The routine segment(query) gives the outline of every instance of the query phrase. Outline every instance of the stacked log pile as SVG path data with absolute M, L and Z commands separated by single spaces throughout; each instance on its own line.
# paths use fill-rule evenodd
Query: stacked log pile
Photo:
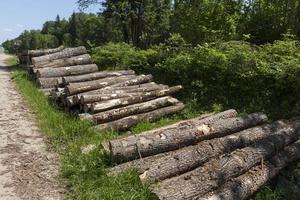
M 172 87 L 152 82 L 152 75 L 137 75 L 133 70 L 113 71 L 99 71 L 97 65 L 93 64 L 90 55 L 88 55 L 84 47 L 57 49 L 53 50 L 29 51 L 30 59 L 31 64 L 29 68 L 28 73 L 41 89 L 48 94 L 62 107 L 67 111 L 78 114 L 81 119 L 90 121 L 96 124 L 96 128 L 100 130 L 126 130 L 140 122 L 157 120 L 167 115 L 173 114 L 180 111 L 184 108 L 184 104 L 171 96 L 182 89 L 181 85 Z
M 167 200 L 186 200 L 190 199 L 209 200 L 219 200 L 230 199 L 234 200 L 247 199 L 269 180 L 278 174 L 279 170 L 296 160 L 300 158 L 300 121 L 294 120 L 282 120 L 266 125 L 267 117 L 264 113 L 256 113 L 244 116 L 238 117 L 235 109 L 216 114 L 210 114 L 140 134 L 119 138 L 103 143 L 104 150 L 111 156 L 113 164 L 118 164 L 110 169 L 111 175 L 116 175 L 129 169 L 134 169 L 138 172 L 143 183 L 152 184 L 151 188 L 158 199 Z
M 27 65 L 31 65 L 31 62 L 32 64 L 31 58 L 41 56 L 58 52 L 62 51 L 65 48 L 62 46 L 59 47 L 54 49 L 32 50 L 26 50 L 22 52 L 18 55 L 19 61 L 20 64 Z

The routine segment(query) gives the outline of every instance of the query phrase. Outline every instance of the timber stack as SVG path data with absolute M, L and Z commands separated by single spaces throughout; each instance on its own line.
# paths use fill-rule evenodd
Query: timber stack
M 234 110 L 229 110 L 221 113 L 204 115 L 194 119 L 179 122 L 169 126 L 135 135 L 126 136 L 102 143 L 105 151 L 111 158 L 114 165 L 110 170 L 110 175 L 116 175 L 130 169 L 137 170 L 142 183 L 152 184 L 151 188 L 154 194 L 161 200 L 237 200 L 248 199 L 261 187 L 289 164 L 300 158 L 300 120 L 281 120 L 268 124 L 266 115 L 262 113 L 257 113 L 241 116 Z
M 69 112 L 78 114 L 81 119 L 90 121 L 96 124 L 96 128 L 103 131 L 112 130 L 124 131 L 141 122 L 158 120 L 163 117 L 180 111 L 184 109 L 184 104 L 172 96 L 183 88 L 181 85 L 170 87 L 166 85 L 158 84 L 152 81 L 152 75 L 137 74 L 132 70 L 110 71 L 99 71 L 98 66 L 92 63 L 91 57 L 87 52 L 85 47 L 65 48 L 60 48 L 48 50 L 28 51 L 28 60 L 30 64 L 28 68 L 29 77 L 36 82 L 43 92 L 49 95 L 65 110 Z

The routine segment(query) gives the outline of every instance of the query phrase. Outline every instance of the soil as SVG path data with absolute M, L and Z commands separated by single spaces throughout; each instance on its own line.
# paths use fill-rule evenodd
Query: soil
M 56 154 L 48 151 L 42 135 L 35 123 L 34 113 L 27 107 L 21 96 L 17 91 L 14 83 L 11 79 L 8 67 L 5 61 L 9 56 L 0 53 L 0 140 L 0 200 L 17 200 L 21 199 L 30 200 L 38 199 L 39 200 L 57 200 L 62 198 L 64 192 L 59 175 L 59 160 Z

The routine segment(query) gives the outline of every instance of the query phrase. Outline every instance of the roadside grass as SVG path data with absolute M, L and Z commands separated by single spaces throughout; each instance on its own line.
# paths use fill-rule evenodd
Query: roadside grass
M 49 148 L 54 151 L 59 153 L 61 162 L 61 176 L 67 180 L 68 196 L 77 199 L 94 199 L 117 200 L 121 199 L 140 200 L 156 199 L 151 193 L 148 186 L 140 183 L 138 175 L 135 171 L 128 171 L 116 177 L 109 176 L 107 172 L 110 165 L 109 157 L 104 152 L 101 143 L 105 140 L 111 139 L 126 133 L 110 132 L 99 132 L 93 129 L 91 124 L 67 115 L 59 110 L 55 103 L 51 102 L 32 82 L 27 79 L 26 71 L 22 68 L 16 65 L 16 59 L 12 58 L 7 62 L 12 65 L 11 70 L 13 75 L 13 79 L 16 83 L 19 90 L 32 110 L 35 112 L 38 125 L 44 135 Z M 274 180 L 260 190 L 252 199 L 258 200 L 289 199 L 299 199 L 299 187 L 293 187 L 282 184 L 278 180 Z M 187 103 L 186 109 L 180 114 L 166 118 L 154 123 L 145 122 L 138 125 L 130 130 L 131 133 L 138 133 L 171 124 L 180 120 L 195 117 L 201 113 L 192 112 L 193 104 Z M 282 172 L 285 177 L 289 176 L 295 182 L 300 181 L 300 165 L 296 163 Z M 81 147 L 94 143 L 95 149 L 86 154 L 82 153 Z M 217 111 L 222 108 L 217 105 L 211 109 Z

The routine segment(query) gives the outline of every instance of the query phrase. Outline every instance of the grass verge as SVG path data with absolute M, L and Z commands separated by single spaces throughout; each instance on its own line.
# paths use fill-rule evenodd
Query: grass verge
M 15 65 L 10 68 L 13 74 L 13 79 L 16 83 L 19 90 L 27 102 L 36 114 L 38 126 L 45 135 L 46 141 L 51 149 L 59 153 L 61 157 L 61 175 L 67 180 L 69 191 L 68 195 L 77 199 L 100 199 L 111 200 L 122 199 L 139 200 L 154 199 L 148 187 L 140 183 L 138 175 L 135 171 L 129 171 L 117 177 L 111 177 L 107 175 L 107 169 L 109 166 L 109 159 L 104 153 L 100 144 L 102 141 L 116 137 L 122 133 L 112 132 L 107 133 L 95 131 L 89 123 L 81 121 L 77 118 L 71 117 L 62 112 L 41 92 L 36 87 L 31 81 L 27 80 L 26 73 L 23 69 Z M 259 200 L 264 199 L 298 199 L 299 195 L 299 188 L 293 184 L 293 187 L 282 184 L 277 180 L 264 187 L 253 199 Z M 137 133 L 170 124 L 179 120 L 193 117 L 197 114 L 190 111 L 192 106 L 187 106 L 187 108 L 182 114 L 163 119 L 155 123 L 142 123 L 132 129 L 131 132 Z M 300 163 L 296 164 L 282 172 L 286 176 L 290 176 L 293 181 L 300 181 Z M 88 154 L 82 154 L 81 147 L 89 144 L 93 144 L 97 147 Z M 10 64 L 15 64 L 16 60 L 12 57 L 9 61 Z M 220 109 L 217 105 L 216 110 Z

